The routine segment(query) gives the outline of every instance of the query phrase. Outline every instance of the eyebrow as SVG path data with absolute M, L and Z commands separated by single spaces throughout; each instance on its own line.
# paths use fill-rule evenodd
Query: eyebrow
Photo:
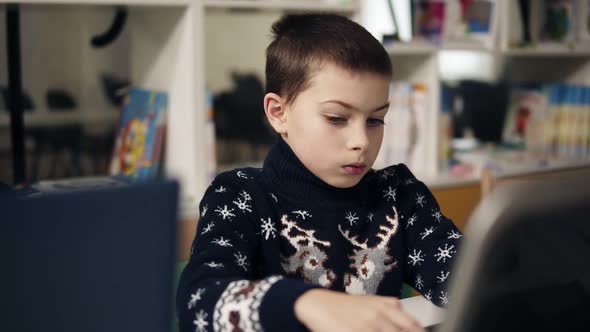
M 358 108 L 355 107 L 343 101 L 337 100 L 326 100 L 328 101 L 321 102 L 321 104 L 328 103 L 335 103 L 340 105 L 346 108 L 351 110 L 358 111 Z M 378 112 L 386 109 L 389 108 L 390 104 L 389 100 L 387 103 L 376 108 L 373 112 Z

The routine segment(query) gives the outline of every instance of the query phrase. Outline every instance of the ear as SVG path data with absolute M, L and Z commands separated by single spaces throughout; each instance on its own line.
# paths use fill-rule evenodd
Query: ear
M 282 97 L 274 93 L 267 93 L 264 98 L 264 106 L 265 114 L 269 122 L 276 132 L 283 135 L 287 133 L 287 125 L 286 127 L 287 117 L 285 103 Z

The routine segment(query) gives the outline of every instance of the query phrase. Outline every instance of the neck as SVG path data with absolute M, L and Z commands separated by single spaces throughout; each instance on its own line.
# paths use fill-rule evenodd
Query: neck
M 283 138 L 279 137 L 277 143 L 273 146 L 264 163 L 263 171 L 265 180 L 278 192 L 291 199 L 311 204 L 334 205 L 350 205 L 351 203 L 358 204 L 367 200 L 368 196 L 367 183 L 373 172 L 371 171 L 355 186 L 348 188 L 338 188 L 328 184 L 316 176 L 306 168 Z

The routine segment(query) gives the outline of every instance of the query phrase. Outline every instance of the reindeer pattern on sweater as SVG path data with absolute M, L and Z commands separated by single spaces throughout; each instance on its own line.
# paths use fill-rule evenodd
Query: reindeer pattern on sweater
M 354 294 L 371 294 L 399 296 L 402 283 L 409 284 L 438 306 L 448 303 L 446 286 L 462 235 L 449 219 L 443 216 L 431 192 L 402 164 L 366 174 L 363 190 L 356 192 L 338 192 L 332 196 L 329 188 L 316 188 L 303 169 L 280 169 L 280 174 L 292 175 L 284 180 L 268 169 L 285 156 L 272 156 L 263 169 L 239 169 L 219 175 L 207 191 L 200 205 L 201 216 L 189 263 L 182 275 L 177 298 L 181 331 L 202 331 L 306 330 L 295 319 L 292 306 L 297 297 L 310 288 L 322 287 Z M 292 190 L 276 187 L 276 178 Z M 303 184 L 298 172 L 303 172 L 303 183 L 310 182 L 310 187 Z

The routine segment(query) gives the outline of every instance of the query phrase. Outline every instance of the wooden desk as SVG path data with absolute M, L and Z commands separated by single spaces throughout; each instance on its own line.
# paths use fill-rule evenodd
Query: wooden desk
M 461 231 L 463 231 L 471 214 L 479 203 L 483 196 L 481 190 L 481 182 L 466 181 L 457 185 L 434 186 L 430 187 L 431 190 L 438 202 L 444 215 L 451 219 Z M 513 182 L 536 181 L 549 178 L 554 178 L 560 176 L 566 176 L 572 174 L 583 175 L 590 180 L 590 164 L 581 164 L 568 167 L 549 168 L 538 170 L 532 170 L 529 172 L 523 172 L 501 175 L 494 179 L 494 183 Z

